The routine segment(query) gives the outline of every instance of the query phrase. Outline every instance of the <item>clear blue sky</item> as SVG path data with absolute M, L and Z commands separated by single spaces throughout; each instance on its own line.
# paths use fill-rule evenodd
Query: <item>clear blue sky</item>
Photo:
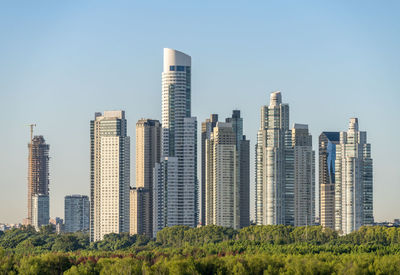
M 162 49 L 169 46 L 192 56 L 192 109 L 200 124 L 211 113 L 219 113 L 221 118 L 228 116 L 233 108 L 240 108 L 244 118 L 244 130 L 254 148 L 259 121 L 260 106 L 268 104 L 270 91 L 280 90 L 291 109 L 291 123 L 308 123 L 313 135 L 314 148 L 317 152 L 318 136 L 321 132 L 347 130 L 349 117 L 358 117 L 361 130 L 367 130 L 374 160 L 374 213 L 377 221 L 400 218 L 400 126 L 400 5 L 398 1 L 140 1 L 0 1 L 0 222 L 21 222 L 26 215 L 27 191 L 27 166 L 29 131 L 27 124 L 36 122 L 35 134 L 42 134 L 50 145 L 50 171 L 51 217 L 63 216 L 64 196 L 68 194 L 89 194 L 89 122 L 96 110 L 125 109 L 132 146 L 132 185 L 134 185 L 134 163 L 135 123 L 141 117 L 161 119 L 161 89 Z M 252 210 L 254 205 L 254 173 L 252 169 Z M 254 152 L 252 148 L 252 168 L 254 168 Z

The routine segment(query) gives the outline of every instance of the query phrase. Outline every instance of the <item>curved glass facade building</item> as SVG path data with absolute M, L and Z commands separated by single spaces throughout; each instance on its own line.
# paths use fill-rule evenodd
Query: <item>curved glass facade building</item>
M 162 155 L 159 165 L 156 165 L 156 170 L 154 184 L 153 235 L 165 226 L 184 225 L 193 227 L 197 226 L 198 220 L 198 193 L 197 170 L 197 121 L 195 117 L 191 117 L 191 56 L 176 50 L 164 48 L 164 60 L 162 76 Z

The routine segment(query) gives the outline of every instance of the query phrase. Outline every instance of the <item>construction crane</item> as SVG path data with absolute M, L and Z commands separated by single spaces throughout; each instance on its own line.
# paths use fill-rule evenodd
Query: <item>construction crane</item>
M 30 140 L 32 143 L 33 137 L 33 127 L 36 127 L 36 124 L 31 124 L 27 125 L 30 127 Z
M 33 140 L 33 128 L 36 127 L 36 124 L 30 124 L 26 126 L 29 126 L 30 128 L 30 135 L 29 154 L 29 159 L 28 157 L 29 162 L 28 167 L 28 216 L 27 221 L 28 219 L 28 224 L 32 224 L 32 209 L 31 204 L 32 200 L 33 188 L 32 180 L 33 182 L 32 175 L 32 160 Z

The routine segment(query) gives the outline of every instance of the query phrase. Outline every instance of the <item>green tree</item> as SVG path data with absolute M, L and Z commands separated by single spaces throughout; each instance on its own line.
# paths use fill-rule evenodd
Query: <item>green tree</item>
M 125 275 L 142 274 L 142 262 L 135 259 L 129 258 L 102 258 L 97 263 L 98 267 L 97 267 L 100 272 L 100 274 L 121 274 Z
M 72 265 L 68 257 L 62 254 L 52 253 L 48 253 L 38 256 L 31 256 L 23 257 L 20 262 L 18 269 L 19 274 L 60 274 L 69 269 Z

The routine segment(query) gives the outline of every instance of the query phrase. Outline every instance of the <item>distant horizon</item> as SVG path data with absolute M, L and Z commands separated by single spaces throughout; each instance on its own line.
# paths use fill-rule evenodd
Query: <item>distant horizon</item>
M 36 123 L 34 134 L 43 136 L 50 148 L 50 217 L 64 217 L 64 196 L 76 194 L 89 196 L 89 123 L 95 112 L 110 110 L 125 110 L 128 123 L 128 134 L 131 138 L 131 186 L 135 186 L 135 124 L 140 118 L 161 119 L 161 93 L 162 49 L 167 46 L 192 56 L 192 116 L 197 117 L 198 149 L 201 123 L 212 114 L 218 114 L 222 120 L 231 115 L 232 110 L 239 109 L 244 121 L 244 133 L 250 141 L 250 187 L 251 219 L 254 220 L 254 148 L 260 121 L 260 107 L 269 104 L 269 93 L 278 90 L 282 92 L 282 102 L 290 105 L 290 127 L 296 123 L 307 124 L 313 137 L 313 146 L 316 156 L 316 193 L 318 193 L 318 138 L 321 133 L 346 131 L 350 117 L 359 118 L 360 131 L 366 131 L 368 141 L 371 145 L 374 165 L 374 221 L 391 221 L 400 218 L 400 191 L 399 148 L 400 130 L 397 126 L 400 115 L 400 66 L 400 35 L 400 20 L 396 17 L 400 4 L 395 1 L 382 6 L 370 0 L 360 4 L 341 1 L 333 3 L 289 4 L 264 3 L 257 5 L 224 3 L 156 4 L 123 2 L 118 4 L 102 3 L 91 4 L 78 2 L 37 4 L 23 1 L 19 3 L 0 3 L 0 32 L 6 39 L 0 46 L 0 121 L 3 129 L 0 139 L 0 186 L 0 223 L 21 223 L 27 215 L 27 175 L 29 132 L 28 124 Z

